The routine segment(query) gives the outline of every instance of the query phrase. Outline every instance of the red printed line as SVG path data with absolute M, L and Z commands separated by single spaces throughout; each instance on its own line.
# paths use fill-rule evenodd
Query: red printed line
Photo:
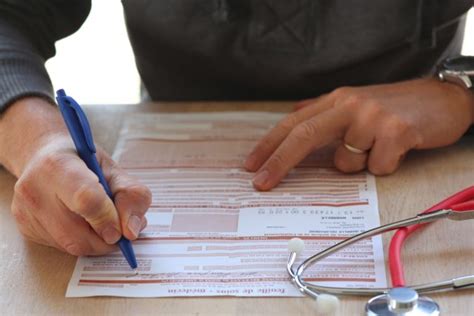
M 172 194 L 176 195 L 186 193 L 231 193 L 235 196 L 237 196 L 236 192 L 237 193 L 253 193 L 254 191 L 250 185 L 246 186 L 242 186 L 234 185 L 230 184 L 226 186 L 198 186 L 200 185 L 193 186 L 191 183 L 189 186 L 173 187 L 172 186 L 156 188 L 157 187 L 150 187 L 151 190 L 160 193 L 166 193 L 172 195 Z M 355 194 L 359 191 L 337 190 L 333 190 L 329 192 L 318 191 L 310 188 L 311 187 L 305 187 L 304 189 L 293 187 L 295 188 L 282 187 L 277 189 L 274 189 L 273 193 L 286 193 L 315 195 L 332 196 L 337 196 L 349 194 Z
M 185 204 L 190 203 L 202 205 L 210 205 L 210 200 L 216 203 L 227 205 L 233 205 L 245 203 L 254 205 L 257 204 L 269 204 L 284 203 L 289 204 L 293 203 L 306 204 L 328 204 L 359 203 L 363 202 L 358 195 L 328 196 L 300 196 L 283 196 L 279 197 L 275 196 L 266 196 L 248 197 L 242 198 L 237 196 L 223 195 L 218 198 L 213 198 L 211 197 L 194 199 L 193 197 L 199 197 L 205 195 L 207 192 L 195 192 L 191 193 L 187 192 L 182 192 L 189 197 L 184 199 L 183 199 L 177 195 L 167 195 L 166 193 L 155 191 L 151 191 L 163 197 L 161 198 L 153 198 L 152 202 L 154 205 Z
M 240 279 L 236 280 L 230 279 L 217 279 L 213 280 L 207 279 L 158 279 L 136 280 L 104 280 L 90 279 L 92 280 L 84 279 L 80 279 L 78 283 L 99 284 L 154 284 L 191 283 L 221 283 L 244 282 L 261 282 L 265 281 L 274 282 L 280 281 L 281 282 L 289 280 L 286 278 L 256 278 L 254 279 Z
M 219 208 L 233 209 L 237 209 L 253 207 L 265 207 L 272 206 L 277 207 L 282 206 L 280 207 L 291 206 L 315 206 L 338 207 L 354 206 L 363 205 L 368 205 L 368 200 L 363 202 L 339 203 L 280 203 L 276 203 L 260 204 L 256 203 L 254 204 L 238 205 L 234 206 L 226 205 L 219 205 Z M 181 205 L 178 204 L 174 205 L 155 205 L 150 206 L 156 208 L 164 207 L 168 207 L 180 208 L 189 207 L 190 205 L 183 204 Z M 216 208 L 216 205 L 210 205 L 203 204 L 199 205 L 192 205 L 193 208 Z
M 221 175 L 225 178 L 235 178 L 250 179 L 252 174 L 243 170 L 239 170 L 236 172 L 230 172 L 227 169 L 220 167 L 215 168 L 205 167 L 188 166 L 182 170 L 174 171 L 169 171 L 167 167 L 162 167 L 161 164 L 159 168 L 146 166 L 134 167 L 124 167 L 125 169 L 129 169 L 129 172 L 137 176 L 142 176 L 145 178 L 151 178 L 151 174 L 155 173 L 162 175 L 180 176 L 185 175 L 199 176 L 206 175 Z M 336 180 L 348 183 L 353 182 L 365 182 L 367 176 L 363 175 L 342 175 L 339 173 L 326 173 L 319 170 L 315 170 L 303 171 L 302 168 L 298 167 L 295 173 L 290 173 L 284 182 L 298 182 L 306 180 L 312 180 L 316 181 L 320 179 L 336 181 Z M 172 169 L 179 169 L 181 166 L 171 164 Z M 155 169 L 155 172 L 150 172 L 150 169 Z M 143 168 L 143 172 L 139 171 Z M 316 177 L 316 180 L 311 178 Z
M 269 240 L 286 241 L 294 237 L 293 235 L 289 236 L 280 235 L 276 236 L 238 236 L 234 237 L 228 236 L 204 237 L 182 236 L 184 237 L 143 237 L 136 239 L 145 241 L 148 240 L 161 240 L 165 241 L 169 240 L 173 241 L 182 240 L 188 240 L 211 241 L 221 240 L 230 241 L 260 241 Z M 306 240 L 342 240 L 347 239 L 347 237 L 339 236 L 297 236 L 301 239 Z
M 144 254 L 138 253 L 136 254 L 137 258 L 197 258 L 220 257 L 236 258 L 247 257 L 252 257 L 259 256 L 263 254 L 270 256 L 288 256 L 288 252 L 268 251 L 263 251 L 259 252 L 242 252 L 220 253 L 181 253 L 159 254 Z M 341 252 L 340 256 L 361 256 L 365 257 L 374 255 L 374 252 L 351 252 Z M 118 254 L 112 254 L 107 256 L 113 258 L 122 257 Z
M 251 279 L 218 279 L 214 280 L 206 279 L 157 279 L 135 280 L 108 280 L 86 279 L 80 279 L 78 284 L 148 284 L 152 284 L 195 283 L 224 283 L 261 282 L 287 282 L 290 280 L 287 278 L 255 278 Z M 313 282 L 330 281 L 343 281 L 366 282 L 376 282 L 376 278 L 334 278 L 327 277 L 323 278 L 305 278 L 305 281 Z
M 270 245 L 264 244 L 265 245 L 259 244 L 257 245 L 244 245 L 230 246 L 232 245 L 220 246 L 214 245 L 204 246 L 207 251 L 230 251 L 245 250 L 249 250 L 276 249 L 274 248 L 281 249 L 287 249 L 287 245 L 281 244 L 283 245 L 268 244 Z M 372 250 L 372 244 L 366 245 L 361 245 L 356 243 L 347 248 L 356 249 L 365 249 Z M 310 245 L 307 245 L 306 249 L 311 250 L 320 250 L 321 247 L 315 246 L 317 247 L 310 247 Z M 334 243 L 328 243 L 328 245 L 332 245 Z
M 360 275 L 361 273 L 373 275 L 375 274 L 374 267 L 361 267 L 350 265 L 339 265 L 337 269 L 327 269 L 333 267 L 325 265 L 326 266 L 318 266 L 316 270 L 313 270 L 313 272 L 318 271 L 322 273 L 330 274 L 332 272 L 339 274 L 350 275 Z M 213 271 L 224 270 L 229 271 L 242 270 L 265 269 L 263 268 L 272 269 L 281 269 L 283 265 L 279 264 L 259 263 L 254 264 L 232 265 L 215 265 L 203 266 L 202 270 L 206 271 L 209 270 Z

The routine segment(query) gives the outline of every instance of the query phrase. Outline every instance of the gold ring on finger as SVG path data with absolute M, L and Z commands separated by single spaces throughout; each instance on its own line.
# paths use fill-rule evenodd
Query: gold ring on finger
M 346 143 L 343 144 L 346 149 L 353 153 L 358 154 L 364 154 L 368 152 L 368 150 L 362 150 L 358 148 L 352 146 Z

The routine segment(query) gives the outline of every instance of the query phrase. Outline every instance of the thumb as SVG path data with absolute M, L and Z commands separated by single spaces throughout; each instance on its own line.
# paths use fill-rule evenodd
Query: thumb
M 58 191 L 58 196 L 68 209 L 84 218 L 96 233 L 103 238 L 106 243 L 113 244 L 117 242 L 122 236 L 118 214 L 113 202 L 107 195 L 98 178 L 92 171 L 88 169 L 84 162 L 78 158 L 74 157 L 63 166 L 67 170 L 63 170 L 64 173 L 56 173 L 60 175 L 64 174 L 68 175 L 66 179 L 63 179 L 62 184 Z

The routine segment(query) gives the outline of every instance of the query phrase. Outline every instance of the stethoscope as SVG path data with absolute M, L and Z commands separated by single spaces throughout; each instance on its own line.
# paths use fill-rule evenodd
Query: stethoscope
M 298 255 L 303 251 L 304 243 L 300 238 L 294 238 L 289 241 L 289 249 L 290 253 L 287 264 L 287 270 L 292 279 L 301 292 L 316 299 L 318 309 L 321 314 L 333 314 L 339 306 L 337 295 L 348 295 L 375 296 L 367 302 L 365 309 L 366 314 L 371 316 L 380 315 L 439 315 L 440 311 L 439 305 L 430 298 L 419 296 L 424 293 L 463 289 L 474 287 L 474 275 L 464 276 L 452 279 L 418 285 L 405 286 L 404 274 L 401 259 L 401 250 L 404 242 L 411 233 L 429 223 L 444 218 L 460 221 L 474 218 L 474 185 L 457 193 L 414 217 L 377 227 L 348 238 L 306 259 L 294 271 L 293 266 Z M 390 231 L 397 229 L 392 239 L 389 248 L 389 265 L 392 283 L 392 288 L 349 288 L 322 286 L 304 281 L 303 274 L 307 268 L 324 258 L 360 240 Z

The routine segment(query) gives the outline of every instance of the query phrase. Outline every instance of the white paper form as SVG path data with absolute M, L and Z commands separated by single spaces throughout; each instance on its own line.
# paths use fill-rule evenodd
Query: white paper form
M 124 126 L 114 157 L 128 172 L 149 186 L 153 194 L 152 206 L 147 214 L 148 227 L 133 244 L 139 265 L 139 276 L 131 276 L 128 265 L 119 251 L 103 257 L 83 257 L 79 258 L 67 291 L 67 297 L 104 295 L 138 297 L 193 296 L 301 296 L 286 274 L 287 241 L 296 235 L 306 241 L 306 247 L 298 262 L 346 237 L 379 225 L 376 190 L 374 177 L 366 173 L 343 175 L 330 166 L 331 149 L 323 150 L 310 156 L 289 174 L 278 187 L 268 192 L 256 192 L 250 183 L 253 175 L 241 167 L 246 156 L 259 139 L 281 118 L 282 114 L 254 112 L 227 112 L 223 113 L 181 114 L 139 114 L 129 117 Z M 378 287 L 386 285 L 381 237 L 376 237 L 358 243 L 321 261 L 305 273 L 306 280 L 322 284 L 352 287 Z

